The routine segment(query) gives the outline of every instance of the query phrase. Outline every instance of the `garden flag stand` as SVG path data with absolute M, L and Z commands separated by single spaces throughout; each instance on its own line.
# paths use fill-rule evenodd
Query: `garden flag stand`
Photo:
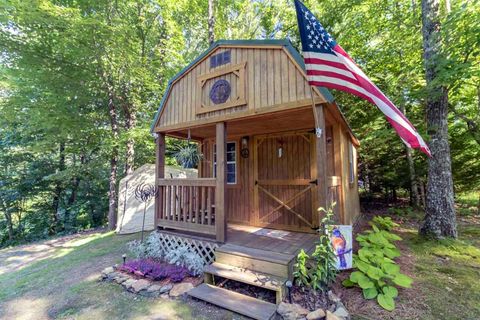
M 430 157 L 431 156 L 429 148 L 420 135 L 406 117 L 378 88 L 360 69 L 346 52 L 335 41 L 314 16 L 299 0 L 295 0 L 295 4 L 302 45 L 303 54 L 308 81 L 310 85 L 331 88 L 351 93 L 372 103 L 378 107 L 384 114 L 389 122 L 406 145 L 411 148 L 419 149 Z

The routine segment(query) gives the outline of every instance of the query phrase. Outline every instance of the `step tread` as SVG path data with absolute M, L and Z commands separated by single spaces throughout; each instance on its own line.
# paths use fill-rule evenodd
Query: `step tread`
M 251 318 L 260 320 L 271 319 L 276 311 L 276 305 L 271 303 L 267 302 L 251 297 L 238 293 L 204 283 L 191 290 L 187 293 L 191 296 L 210 303 L 246 316 Z
M 208 273 L 225 278 L 260 287 L 275 291 L 281 291 L 283 286 L 288 279 L 264 273 L 248 269 L 236 267 L 216 262 L 212 264 L 205 267 L 204 272 Z
M 294 255 L 292 255 L 263 250 L 230 244 L 225 244 L 215 249 L 219 252 L 241 256 L 249 258 L 287 265 L 294 257 Z

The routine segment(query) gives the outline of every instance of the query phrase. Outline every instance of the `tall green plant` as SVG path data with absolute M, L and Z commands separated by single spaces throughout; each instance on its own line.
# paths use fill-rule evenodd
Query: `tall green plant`
M 336 267 L 336 256 L 330 240 L 330 235 L 332 230 L 331 226 L 333 222 L 332 218 L 334 214 L 333 209 L 336 203 L 333 203 L 328 209 L 320 208 L 318 211 L 326 213 L 324 217 L 321 221 L 322 228 L 321 229 L 322 234 L 320 236 L 314 251 L 310 257 L 303 249 L 300 252 L 297 257 L 297 261 L 294 266 L 295 267 L 294 276 L 298 285 L 310 288 L 316 291 L 320 290 L 324 292 L 328 291 L 332 283 L 335 281 L 338 271 Z

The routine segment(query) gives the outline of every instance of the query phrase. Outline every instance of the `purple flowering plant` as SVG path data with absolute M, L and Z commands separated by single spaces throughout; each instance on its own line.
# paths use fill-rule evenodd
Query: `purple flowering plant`
M 138 275 L 144 276 L 150 279 L 155 280 L 162 280 L 167 278 L 174 282 L 180 282 L 186 277 L 192 275 L 187 268 L 180 266 L 169 264 L 170 263 L 156 261 L 152 259 L 137 259 L 135 260 L 129 260 L 124 264 L 119 267 L 119 270 L 129 273 L 134 273 Z

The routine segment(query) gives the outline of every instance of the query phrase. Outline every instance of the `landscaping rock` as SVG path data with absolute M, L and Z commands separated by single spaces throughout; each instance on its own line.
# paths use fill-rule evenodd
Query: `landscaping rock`
M 108 275 L 114 272 L 114 268 L 112 267 L 109 267 L 105 268 L 102 272 L 103 275 Z
M 329 292 L 328 290 L 328 297 L 331 302 L 336 303 L 341 302 L 341 299 L 334 293 L 330 290 Z
M 135 284 L 136 280 L 134 279 L 130 279 L 132 278 L 128 279 L 121 284 L 127 289 L 130 289 L 134 282 Z
M 307 320 L 318 320 L 323 319 L 326 315 L 325 311 L 322 309 L 318 309 L 316 310 L 311 312 L 306 315 Z
M 173 288 L 173 285 L 172 284 L 168 284 L 163 286 L 159 289 L 159 292 L 160 294 L 167 293 Z
M 175 284 L 171 290 L 170 291 L 170 296 L 173 297 L 178 297 L 184 294 L 190 290 L 193 289 L 194 286 L 190 283 L 178 283 L 180 284 Z
M 115 273 L 113 277 L 112 276 L 112 280 L 119 284 L 121 284 L 131 278 L 121 273 Z
M 326 316 L 326 320 L 341 320 L 343 319 L 339 317 L 333 313 L 328 310 L 327 309 Z
M 144 279 L 139 279 L 141 280 L 136 280 L 136 281 L 132 283 L 131 288 L 132 291 L 136 293 L 138 293 L 143 290 L 145 290 L 150 286 L 150 282 Z
M 333 314 L 340 318 L 341 319 L 345 320 L 349 320 L 350 318 L 350 316 L 344 305 L 341 302 L 337 304 L 337 308 Z
M 281 302 L 277 308 L 277 313 L 281 315 L 284 320 L 292 320 L 303 319 L 309 312 L 308 310 L 304 308 L 297 304 L 291 304 L 283 302 Z
M 169 299 L 169 294 L 167 293 L 163 293 L 165 294 L 162 294 L 161 293 L 160 298 L 165 300 Z

